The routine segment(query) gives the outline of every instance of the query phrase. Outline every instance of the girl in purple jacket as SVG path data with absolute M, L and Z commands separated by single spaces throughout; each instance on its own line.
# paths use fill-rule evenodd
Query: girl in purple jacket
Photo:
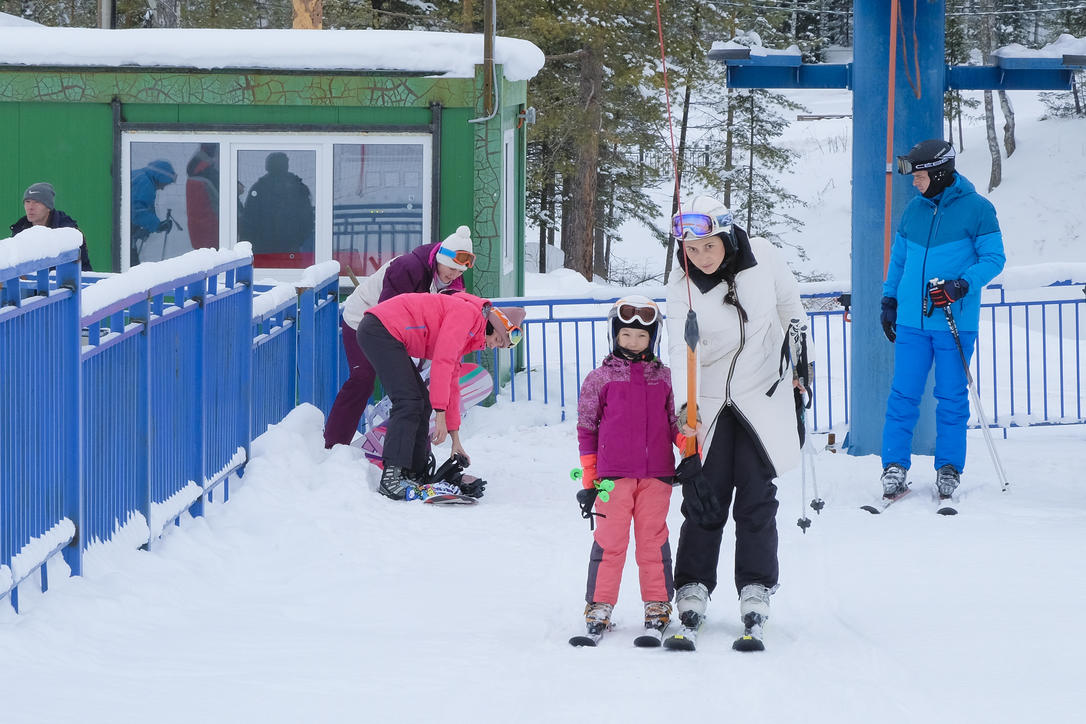
M 578 440 L 583 472 L 582 489 L 577 496 L 584 516 L 591 517 L 594 504 L 598 521 L 590 554 L 585 613 L 589 636 L 583 643 L 595 640 L 609 625 L 612 608 L 616 603 L 633 521 L 641 593 L 645 606 L 645 635 L 634 642 L 640 645 L 660 645 L 660 634 L 669 622 L 673 589 L 672 562 L 666 521 L 672 489 L 671 479 L 675 472 L 672 446 L 680 433 L 675 413 L 670 370 L 654 356 L 661 318 L 657 305 L 646 297 L 635 295 L 618 300 L 609 312 L 613 351 L 584 380 L 578 405 Z M 615 481 L 608 495 L 599 495 L 604 480 Z

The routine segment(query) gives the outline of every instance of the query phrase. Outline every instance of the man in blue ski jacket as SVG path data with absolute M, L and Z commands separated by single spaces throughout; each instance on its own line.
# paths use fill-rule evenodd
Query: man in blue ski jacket
M 954 170 L 955 152 L 951 144 L 937 139 L 922 141 L 898 159 L 898 173 L 912 174 L 914 187 L 921 193 L 905 207 L 893 244 L 883 291 L 881 322 L 887 338 L 895 345 L 894 375 L 888 400 L 882 441 L 883 497 L 894 498 L 907 491 L 906 472 L 910 466 L 911 444 L 925 382 L 933 362 L 935 367 L 936 429 L 935 465 L 937 490 L 941 498 L 952 497 L 964 468 L 969 407 L 967 375 L 943 308 L 950 306 L 967 361 L 971 358 L 977 335 L 982 290 L 1003 269 L 1005 258 L 1002 237 L 993 204 L 976 192 L 973 184 Z

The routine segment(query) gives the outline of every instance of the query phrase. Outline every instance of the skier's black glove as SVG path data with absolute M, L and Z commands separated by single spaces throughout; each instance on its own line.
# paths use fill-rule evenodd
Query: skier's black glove
M 704 528 L 712 528 L 722 525 L 724 518 L 724 512 L 711 482 L 707 479 L 702 470 L 700 456 L 690 455 L 682 460 L 676 469 L 676 478 L 682 485 L 684 506 L 689 518 L 698 525 Z
M 485 480 L 464 475 L 457 484 L 463 494 L 473 498 L 479 498 L 483 497 L 484 491 L 486 484 Z
M 576 497 L 581 510 L 582 518 L 591 519 L 593 515 L 593 507 L 596 501 L 599 491 L 594 487 L 592 488 L 583 488 L 577 492 Z
M 940 308 L 945 307 L 965 296 L 968 292 L 969 288 L 969 283 L 963 279 L 956 279 L 954 280 L 933 280 L 929 285 L 928 292 L 933 304 L 933 308 Z
M 896 340 L 896 335 L 897 299 L 885 295 L 881 301 L 881 322 L 885 336 L 892 343 Z
M 167 232 L 173 228 L 174 224 L 173 219 L 166 219 L 159 224 L 156 230 L 158 232 Z

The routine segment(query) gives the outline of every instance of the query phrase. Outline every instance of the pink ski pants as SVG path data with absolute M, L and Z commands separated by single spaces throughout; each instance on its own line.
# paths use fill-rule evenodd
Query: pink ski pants
M 608 502 L 596 501 L 595 510 L 602 517 L 597 517 L 588 573 L 586 601 L 616 604 L 629 541 L 631 520 L 633 524 L 642 601 L 670 601 L 673 591 L 673 577 L 669 533 L 666 521 L 673 486 L 656 478 L 622 478 L 617 480 Z

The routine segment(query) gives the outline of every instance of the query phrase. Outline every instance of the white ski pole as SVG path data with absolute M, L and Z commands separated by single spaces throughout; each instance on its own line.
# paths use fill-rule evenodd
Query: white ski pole
M 995 447 L 987 419 L 975 388 L 974 381 L 964 351 L 953 315 L 949 305 L 943 307 L 947 322 L 960 354 L 967 379 L 969 395 L 972 403 L 975 407 L 989 452 L 1001 483 L 1001 490 L 1005 493 L 1010 485 Z

